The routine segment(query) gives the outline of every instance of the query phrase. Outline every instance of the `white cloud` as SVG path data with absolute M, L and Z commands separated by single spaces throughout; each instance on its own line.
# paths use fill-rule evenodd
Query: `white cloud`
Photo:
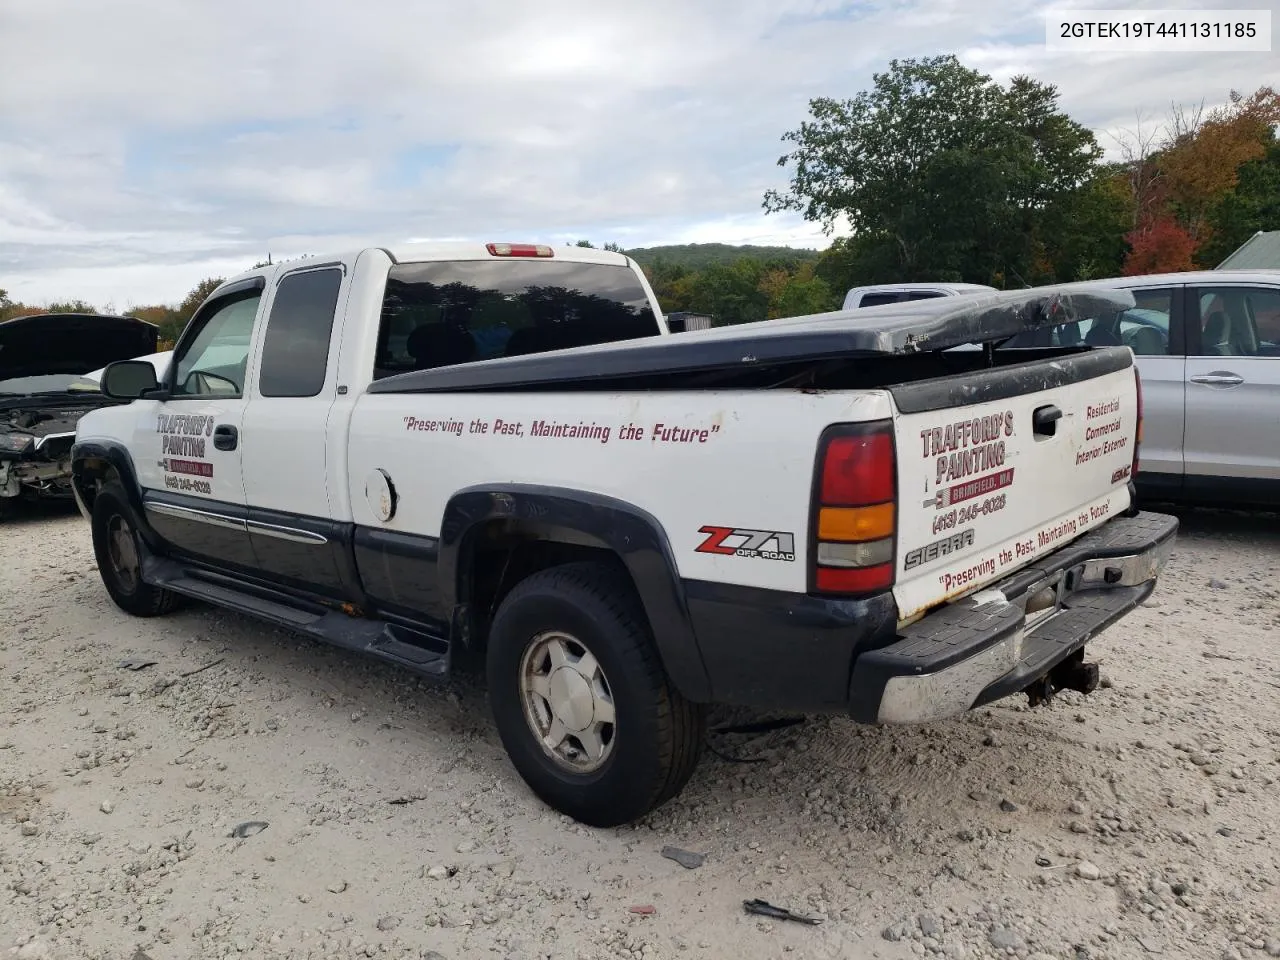
M 1272 54 L 1067 55 L 1046 51 L 1041 0 L 664 0 L 605 6 L 587 0 L 431 2 L 314 0 L 304 8 L 245 0 L 118 0 L 110 4 L 44 0 L 5 6 L 0 81 L 0 286 L 27 300 L 78 298 L 121 305 L 175 299 L 204 277 L 244 268 L 270 251 L 280 256 L 414 237 L 613 240 L 627 245 L 714 241 L 826 245 L 818 227 L 761 210 L 763 192 L 786 184 L 781 135 L 804 120 L 810 96 L 852 96 L 892 59 L 949 52 L 1002 80 L 1022 72 L 1056 84 L 1071 115 L 1101 131 L 1133 125 L 1139 110 L 1155 123 L 1173 102 L 1219 101 L 1230 91 L 1280 80 Z

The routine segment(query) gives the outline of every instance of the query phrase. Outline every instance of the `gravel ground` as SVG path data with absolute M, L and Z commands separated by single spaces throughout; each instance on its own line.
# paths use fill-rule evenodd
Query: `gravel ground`
M 633 828 L 601 831 L 582 827 L 540 805 L 511 770 L 490 723 L 482 686 L 460 680 L 443 687 L 218 610 L 196 607 L 156 621 L 131 620 L 109 602 L 95 571 L 86 523 L 73 513 L 46 511 L 0 529 L 0 957 L 36 958 L 456 958 L 875 957 L 1193 958 L 1280 957 L 1280 695 L 1280 518 L 1198 512 L 1185 514 L 1179 548 L 1154 598 L 1090 648 L 1103 667 L 1105 688 L 1086 698 L 1071 692 L 1032 712 L 1019 697 L 930 729 L 873 729 L 826 717 L 761 734 L 719 734 L 685 794 Z M 813 926 L 746 915 L 742 900 L 758 897 L 823 919 Z M 706 856 L 691 870 L 661 855 L 668 844 Z M 241 839 L 229 834 L 246 820 L 268 826 Z

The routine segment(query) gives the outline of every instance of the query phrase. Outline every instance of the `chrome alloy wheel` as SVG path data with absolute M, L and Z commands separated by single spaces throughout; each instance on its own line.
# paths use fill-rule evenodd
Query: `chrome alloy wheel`
M 599 768 L 610 756 L 616 739 L 614 705 L 610 686 L 600 664 L 586 646 L 571 636 L 556 630 L 537 635 L 527 648 L 521 662 L 520 683 L 525 719 L 542 748 L 557 764 L 574 773 L 589 773 Z

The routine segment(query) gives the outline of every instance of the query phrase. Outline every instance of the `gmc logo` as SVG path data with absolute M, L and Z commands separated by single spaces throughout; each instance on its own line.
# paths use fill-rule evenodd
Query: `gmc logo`
M 733 556 L 788 561 L 795 560 L 794 534 L 786 532 L 724 527 L 707 525 L 700 528 L 698 532 L 706 535 L 706 539 L 695 548 L 696 552 L 726 556 Z

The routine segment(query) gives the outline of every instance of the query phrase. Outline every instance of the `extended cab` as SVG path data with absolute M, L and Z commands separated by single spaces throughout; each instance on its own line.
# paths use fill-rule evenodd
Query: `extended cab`
M 440 678 L 471 658 L 484 663 L 496 728 L 519 774 L 550 805 L 592 825 L 635 820 L 682 790 L 700 755 L 709 703 L 839 712 L 871 724 L 937 721 L 1021 691 L 1040 703 L 1061 688 L 1092 691 L 1098 676 L 1083 647 L 1151 593 L 1176 535 L 1176 519 L 1132 509 L 1141 412 L 1139 383 L 1128 348 L 1001 349 L 1008 337 L 1089 311 L 1132 307 L 1127 292 L 1047 289 L 910 302 L 873 311 L 781 320 L 668 336 L 648 283 L 628 257 L 582 248 L 481 244 L 379 248 L 264 267 L 223 283 L 194 314 L 162 379 L 150 362 L 113 363 L 101 377 L 106 394 L 133 402 L 83 417 L 73 453 L 74 483 L 107 592 L 128 613 L 155 616 L 185 597 L 216 603 Z

